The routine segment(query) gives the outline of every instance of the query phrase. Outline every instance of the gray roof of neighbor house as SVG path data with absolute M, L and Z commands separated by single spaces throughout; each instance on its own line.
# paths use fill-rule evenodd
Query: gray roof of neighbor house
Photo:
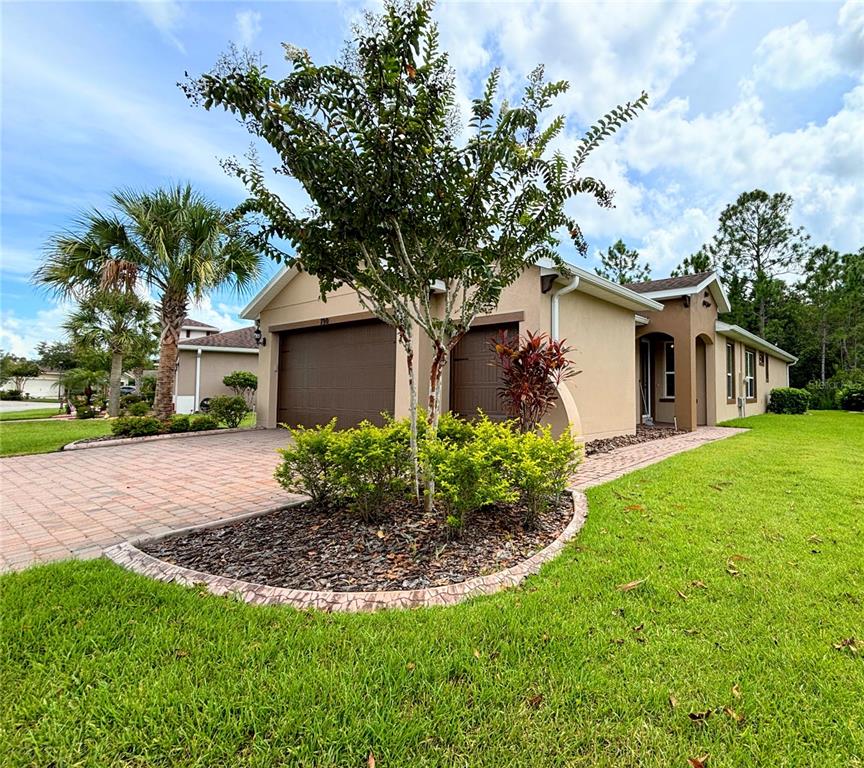
M 626 287 L 638 293 L 645 293 L 659 291 L 693 288 L 699 285 L 707 278 L 714 273 L 710 271 L 693 274 L 646 281 L 637 283 L 627 283 Z
M 202 329 L 209 330 L 219 331 L 219 328 L 193 319 L 188 317 L 185 317 L 181 325 L 182 328 L 198 328 Z
M 225 351 L 248 350 L 258 352 L 254 336 L 255 326 L 250 326 L 239 329 L 197 338 L 184 339 L 179 342 L 180 347 L 195 348 L 204 348 Z

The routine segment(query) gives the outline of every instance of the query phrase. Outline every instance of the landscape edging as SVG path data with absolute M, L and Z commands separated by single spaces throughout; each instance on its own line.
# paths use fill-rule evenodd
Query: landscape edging
M 489 595 L 519 584 L 528 576 L 537 573 L 542 565 L 554 558 L 583 527 L 588 514 L 587 499 L 582 491 L 570 490 L 574 506 L 573 515 L 564 530 L 548 545 L 520 563 L 490 575 L 474 577 L 463 582 L 435 587 L 405 590 L 358 592 L 314 591 L 264 585 L 198 571 L 169 563 L 147 554 L 138 548 L 136 544 L 175 536 L 186 531 L 220 526 L 237 519 L 259 516 L 267 512 L 258 512 L 196 526 L 158 536 L 115 545 L 105 550 L 104 556 L 126 569 L 161 581 L 176 583 L 190 587 L 202 585 L 212 594 L 220 596 L 232 595 L 247 603 L 261 605 L 290 605 L 301 610 L 312 608 L 329 612 L 361 612 L 392 608 L 412 608 L 453 605 L 478 595 Z
M 176 433 L 170 433 L 137 437 L 118 438 L 109 440 L 88 441 L 87 438 L 64 445 L 60 450 L 67 451 L 140 443 L 170 439 L 194 437 L 221 434 L 227 434 L 265 429 L 262 427 L 256 426 L 252 427 L 222 428 L 213 430 L 192 431 Z

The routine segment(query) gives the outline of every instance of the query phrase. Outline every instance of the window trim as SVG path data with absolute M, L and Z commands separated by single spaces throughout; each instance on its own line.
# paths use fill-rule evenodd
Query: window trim
M 757 375 L 757 351 L 749 347 L 744 347 L 744 394 L 747 402 L 752 403 L 756 402 L 758 398 Z M 752 370 L 752 375 L 748 375 L 748 356 L 752 356 L 753 363 Z M 752 397 L 749 392 L 750 387 L 748 383 L 752 382 Z
M 726 388 L 727 404 L 736 404 L 736 378 L 735 343 L 727 340 L 726 345 L 726 368 L 727 384 Z M 730 392 L 730 381 L 731 383 L 731 395 Z
M 677 389 L 677 379 L 675 367 L 675 341 L 663 341 L 663 384 L 661 401 L 674 402 Z M 668 384 L 670 375 L 672 377 L 673 391 L 669 394 Z M 672 370 L 668 370 L 669 364 L 669 351 L 672 350 Z

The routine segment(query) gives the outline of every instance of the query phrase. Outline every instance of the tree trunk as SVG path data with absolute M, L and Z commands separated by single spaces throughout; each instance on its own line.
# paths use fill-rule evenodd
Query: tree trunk
M 169 419 L 174 412 L 174 394 L 180 327 L 186 314 L 186 300 L 173 299 L 167 296 L 163 296 L 161 308 L 162 331 L 160 337 L 160 349 L 155 391 L 154 410 L 155 416 L 160 419 Z
M 413 475 L 413 487 L 415 499 L 419 504 L 420 498 L 420 467 L 418 447 L 418 419 L 417 412 L 418 408 L 416 378 L 414 363 L 413 341 L 410 332 L 399 327 L 398 332 L 401 343 L 406 352 L 406 360 L 409 388 L 409 412 L 410 434 L 409 438 Z
M 119 416 L 121 378 L 123 370 L 123 353 L 116 351 L 112 353 L 110 374 L 109 379 L 109 393 L 108 410 L 109 416 L 114 417 Z
M 135 380 L 135 388 L 136 392 L 140 394 L 141 390 L 141 383 L 143 378 L 144 368 L 142 367 L 137 367 L 133 369 L 133 373 Z
M 821 382 L 824 386 L 826 382 L 826 359 L 827 337 L 827 331 L 823 326 L 821 337 Z
M 439 340 L 435 340 L 435 352 L 430 370 L 426 439 L 431 440 L 437 439 L 437 433 L 440 416 L 440 406 L 443 368 L 447 355 L 447 348 Z M 432 512 L 434 505 L 435 481 L 431 470 L 427 467 L 424 473 L 425 497 L 424 504 L 426 512 Z

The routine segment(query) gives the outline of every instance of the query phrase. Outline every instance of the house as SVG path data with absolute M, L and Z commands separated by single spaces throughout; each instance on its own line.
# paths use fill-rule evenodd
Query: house
M 636 365 L 637 423 L 672 423 L 687 430 L 737 417 L 766 412 L 770 391 L 776 386 L 789 386 L 789 366 L 798 361 L 795 357 L 740 327 L 720 321 L 719 315 L 731 311 L 728 298 L 716 274 L 711 271 L 697 274 L 631 284 L 626 288 L 662 304 L 662 310 L 649 310 L 637 316 L 635 359 Z
M 226 375 L 238 370 L 258 372 L 258 348 L 255 341 L 254 326 L 221 333 L 218 328 L 187 319 L 182 327 L 192 334 L 184 339 L 182 332 L 178 348 L 178 365 L 175 383 L 175 412 L 180 413 L 194 413 L 204 398 L 234 393 L 221 382 Z
M 730 311 L 725 293 L 714 273 L 622 286 L 571 264 L 568 276 L 560 275 L 549 262 L 532 267 L 504 291 L 495 313 L 477 318 L 452 353 L 444 372 L 443 408 L 468 417 L 481 410 L 493 417 L 502 416 L 489 341 L 499 333 L 545 332 L 567 341 L 578 375 L 561 384 L 559 402 L 547 420 L 557 432 L 569 425 L 586 440 L 633 433 L 638 423 L 665 422 L 690 430 L 734 416 L 764 412 L 770 388 L 788 383 L 787 367 L 796 358 L 740 328 L 720 322 L 718 314 Z M 379 421 L 382 410 L 403 418 L 408 413 L 409 397 L 405 355 L 392 329 L 363 308 L 351 288 L 342 287 L 321 300 L 316 278 L 293 267 L 280 270 L 242 312 L 242 317 L 255 322 L 261 336 L 258 373 L 257 416 L 259 426 L 324 424 L 335 416 L 340 426 L 350 426 L 364 419 Z M 424 403 L 429 391 L 425 380 L 432 354 L 431 345 L 423 343 L 416 352 L 419 403 Z M 433 289 L 429 292 L 433 306 L 442 299 Z
M 220 329 L 202 322 L 186 317 L 183 322 L 180 328 L 180 340 L 184 340 L 204 337 L 220 333 Z

